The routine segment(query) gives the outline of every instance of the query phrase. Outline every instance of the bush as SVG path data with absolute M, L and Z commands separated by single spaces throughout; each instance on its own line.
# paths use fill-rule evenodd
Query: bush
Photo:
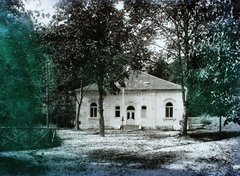
M 50 169 L 46 166 L 34 164 L 30 161 L 26 160 L 22 160 L 17 158 L 13 156 L 0 156 L 0 161 L 1 159 L 0 166 L 0 175 L 46 175 L 46 172 Z
M 236 117 L 227 118 L 224 122 L 224 126 L 227 125 L 231 122 L 235 123 L 236 124 L 240 125 L 240 117 L 238 116 L 234 116 Z
M 201 119 L 200 123 L 204 125 L 209 125 L 213 122 L 212 121 L 206 118 L 202 119 Z
M 174 130 L 173 126 L 156 126 L 156 129 L 162 131 L 173 131 Z
M 6 127 L 0 128 L 0 151 L 11 151 L 24 150 L 39 149 L 56 147 L 61 145 L 61 141 L 59 137 L 58 137 L 56 133 L 56 129 L 52 128 L 34 128 L 26 127 L 16 128 L 12 127 L 6 128 L 8 127 Z

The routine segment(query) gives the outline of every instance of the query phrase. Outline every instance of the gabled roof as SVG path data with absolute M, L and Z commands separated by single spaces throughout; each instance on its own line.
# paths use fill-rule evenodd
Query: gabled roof
M 140 90 L 138 91 L 151 90 L 181 90 L 181 86 L 177 84 L 173 83 L 169 81 L 164 80 L 160 78 L 156 77 L 144 72 L 133 72 L 129 75 L 129 79 L 126 78 L 124 82 L 125 82 L 125 86 L 124 89 L 129 91 Z M 99 90 L 98 89 L 96 84 L 93 84 L 87 89 L 93 91 Z M 121 89 L 121 87 L 118 83 L 117 86 L 117 87 Z M 79 91 L 79 89 L 75 90 L 78 91 Z
M 125 90 L 181 90 L 181 86 L 177 84 L 173 83 L 169 81 L 164 80 L 160 78 L 156 77 L 144 72 L 132 72 L 132 74 L 130 74 L 129 79 L 126 79 L 125 84 Z

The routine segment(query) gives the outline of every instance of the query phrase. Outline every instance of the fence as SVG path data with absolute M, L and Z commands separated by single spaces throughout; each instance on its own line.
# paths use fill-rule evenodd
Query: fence
M 53 147 L 59 145 L 59 141 L 56 135 L 56 128 L 41 128 L 21 127 L 0 127 L 0 151 L 23 150 L 36 149 Z

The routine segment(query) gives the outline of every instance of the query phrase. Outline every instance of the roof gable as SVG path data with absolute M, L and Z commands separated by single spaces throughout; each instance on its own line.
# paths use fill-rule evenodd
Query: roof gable
M 126 78 L 124 82 L 125 82 L 125 90 L 133 91 L 136 90 L 142 90 L 140 91 L 147 90 L 181 90 L 181 86 L 178 84 L 173 83 L 169 81 L 164 80 L 160 78 L 156 77 L 144 72 L 133 72 L 129 75 L 129 79 Z M 88 89 L 93 91 L 98 90 L 98 88 L 96 84 L 92 84 Z M 116 87 L 121 88 L 121 87 L 118 83 Z M 78 88 L 77 90 L 79 90 Z
M 126 79 L 125 82 L 125 90 L 181 90 L 181 86 L 177 84 L 173 83 L 169 81 L 164 80 L 160 78 L 156 77 L 144 72 L 132 72 L 129 77 L 129 79 Z

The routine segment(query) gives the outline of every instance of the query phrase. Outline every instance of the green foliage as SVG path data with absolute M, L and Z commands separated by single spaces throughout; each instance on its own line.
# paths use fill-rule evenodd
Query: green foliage
M 229 124 L 231 122 L 235 123 L 239 125 L 240 125 L 240 117 L 238 116 L 233 117 L 227 118 L 224 122 L 224 126 Z
M 93 82 L 103 86 L 106 91 L 111 89 L 110 83 L 119 79 L 124 71 L 124 66 L 126 63 L 126 59 L 123 53 L 123 43 L 127 40 L 124 22 L 123 13 L 119 11 L 114 7 L 114 3 L 110 1 L 93 1 L 86 3 L 83 1 L 63 1 L 58 4 L 58 12 L 47 35 L 47 39 L 49 42 L 50 49 L 53 53 L 54 66 L 56 69 L 56 73 L 60 75 L 59 80 L 59 84 L 65 84 L 66 89 L 72 88 L 66 85 L 67 82 L 73 83 L 80 79 L 91 80 Z M 65 21 L 60 25 L 58 24 L 62 21 Z
M 156 29 L 157 23 L 156 19 L 158 12 L 158 6 L 156 2 L 149 0 L 143 0 L 139 1 L 139 0 L 134 1 L 130 0 L 124 0 L 124 9 L 125 23 L 128 27 L 125 29 L 127 33 L 126 37 L 128 38 L 127 42 L 123 45 L 125 45 L 124 49 L 127 54 L 126 55 L 129 59 L 129 64 L 133 70 L 140 70 L 145 69 L 145 65 L 151 64 L 150 59 L 153 53 L 150 52 L 148 47 L 155 38 L 154 38 L 158 33 Z
M 168 80 L 170 79 L 170 65 L 165 61 L 164 60 L 161 56 L 160 58 L 156 59 L 156 62 L 154 62 L 150 65 L 147 68 L 148 73 L 155 76 L 163 79 Z
M 204 118 L 202 119 L 201 119 L 200 123 L 204 125 L 210 125 L 212 123 L 211 120 L 207 119 L 208 118 Z
M 212 23 L 216 25 L 210 28 L 209 37 L 204 39 L 206 41 L 199 41 L 198 45 L 200 54 L 205 66 L 195 72 L 196 84 L 195 93 L 198 91 L 198 94 L 196 94 L 196 101 L 200 100 L 205 106 L 201 106 L 204 111 L 209 114 L 213 116 L 229 116 L 233 110 L 236 110 L 239 99 L 237 96 L 237 92 L 238 84 L 239 79 L 237 75 L 239 72 L 239 62 L 238 49 L 239 35 L 237 34 L 238 28 L 231 19 L 227 19 L 223 18 L 222 20 Z
M 216 1 L 206 4 L 205 1 L 185 1 L 171 2 L 166 4 L 162 9 L 164 15 L 162 19 L 173 24 L 174 30 L 168 26 L 164 26 L 165 22 L 159 26 L 168 32 L 163 32 L 163 35 L 167 38 L 168 45 L 169 57 L 175 61 L 171 64 L 171 74 L 170 79 L 188 88 L 186 104 L 188 105 L 190 116 L 198 116 L 204 113 L 207 113 L 213 116 L 227 116 L 236 108 L 237 104 L 236 94 L 239 80 L 238 76 L 239 70 L 239 52 L 237 48 L 239 41 L 239 25 L 233 21 L 233 17 L 231 15 L 231 4 L 227 2 L 219 3 Z
M 39 127 L 33 128 L 29 127 L 23 128 L 25 127 L 17 128 L 9 128 L 5 127 L 7 128 L 0 128 L 1 135 L 0 136 L 0 151 L 13 151 L 24 150 L 41 149 L 55 147 L 60 146 L 61 142 L 61 139 L 57 136 L 56 131 L 56 129 L 45 128 Z
M 127 20 L 128 17 L 132 19 L 132 15 L 136 9 L 135 5 L 125 3 L 125 7 L 126 11 L 117 9 L 115 5 L 115 1 L 96 0 L 86 1 L 78 1 L 73 0 L 69 1 L 60 1 L 57 5 L 57 12 L 45 36 L 53 62 L 53 66 L 57 79 L 56 83 L 61 93 L 66 93 L 80 87 L 86 86 L 93 83 L 97 84 L 99 91 L 99 112 L 102 119 L 103 117 L 103 110 L 101 105 L 106 92 L 114 93 L 119 90 L 114 83 L 121 82 L 127 75 L 127 71 L 129 67 L 136 69 L 141 69 L 144 65 L 144 61 L 149 58 L 149 53 L 146 45 L 146 41 L 150 41 L 151 36 L 144 35 L 147 31 L 146 24 L 141 28 L 137 25 L 145 20 L 142 19 L 137 22 L 133 20 Z
M 237 101 L 239 102 L 235 105 L 236 107 L 234 112 L 233 110 L 233 112 L 230 117 L 229 115 L 224 122 L 224 126 L 227 125 L 232 122 L 236 124 L 240 125 L 240 100 Z M 239 97 L 239 92 L 238 95 Z
M 45 175 L 49 169 L 47 166 L 34 165 L 32 162 L 32 161 L 21 159 L 17 159 L 17 158 L 13 156 L 9 157 L 5 156 L 0 156 L 1 163 L 0 164 L 0 174 L 3 175 L 37 175 L 42 174 L 40 175 Z
M 0 10 L 0 15 L 2 16 L 0 19 L 0 52 L 1 50 L 0 59 L 1 66 L 0 73 L 1 76 L 0 81 L 1 81 L 0 88 L 1 89 L 0 96 L 0 125 L 15 126 L 36 122 L 36 119 L 41 118 L 41 86 L 40 77 L 42 72 L 40 68 L 42 58 L 41 53 L 41 46 L 39 45 L 34 33 L 32 23 L 25 13 L 17 11 L 17 9 L 13 10 L 13 6 L 3 6 Z
M 50 115 L 51 119 L 51 123 L 55 124 L 59 127 L 64 127 L 73 128 L 74 126 L 74 122 L 76 113 L 74 113 L 76 110 L 76 105 L 72 103 L 67 103 L 67 101 L 57 101 L 57 103 L 51 111 Z

